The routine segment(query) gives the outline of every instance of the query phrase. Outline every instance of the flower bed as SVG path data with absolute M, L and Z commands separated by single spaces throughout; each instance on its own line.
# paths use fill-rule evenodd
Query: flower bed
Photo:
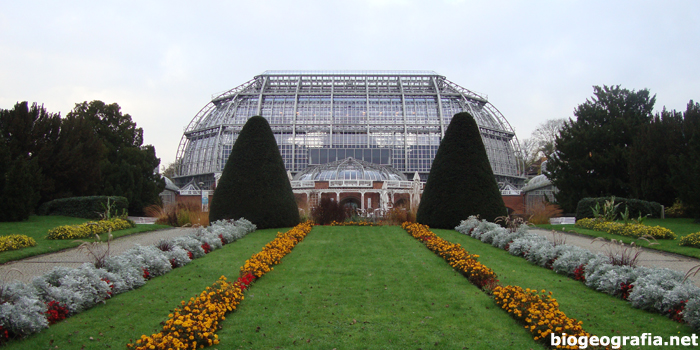
M 94 237 L 96 235 L 106 233 L 110 230 L 115 231 L 135 227 L 135 225 L 131 220 L 117 219 L 104 220 L 93 222 L 89 222 L 78 225 L 66 225 L 57 227 L 49 230 L 48 233 L 47 239 L 73 239 Z
M 331 226 L 380 226 L 377 224 L 372 222 L 364 221 L 351 221 L 339 222 L 334 220 L 328 225 Z
M 696 232 L 685 236 L 681 238 L 680 243 L 681 246 L 688 246 L 698 248 L 700 248 L 700 232 Z
M 244 219 L 234 221 L 218 221 L 213 223 L 206 229 L 202 228 L 193 234 L 168 241 L 161 241 L 155 246 L 137 246 L 120 255 L 104 259 L 102 268 L 96 268 L 94 264 L 86 263 L 79 268 L 57 267 L 45 275 L 37 277 L 29 284 L 18 282 L 0 285 L 0 344 L 6 340 L 24 337 L 36 333 L 69 316 L 83 311 L 105 301 L 114 295 L 137 288 L 145 284 L 148 279 L 167 273 L 173 268 L 183 266 L 190 262 L 192 258 L 204 256 L 204 251 L 201 246 L 207 244 L 213 249 L 218 249 L 225 243 L 232 242 L 255 230 L 256 226 Z
M 537 290 L 524 289 L 518 286 L 496 286 L 493 290 L 493 295 L 496 303 L 518 320 L 525 323 L 525 328 L 535 335 L 534 340 L 546 340 L 544 344 L 551 345 L 550 335 L 555 335 L 563 333 L 570 335 L 590 337 L 590 334 L 584 331 L 582 327 L 582 322 L 568 317 L 559 309 L 558 302 L 551 297 L 551 292 L 547 293 L 544 289 L 539 294 Z M 564 346 L 563 348 L 579 349 L 577 346 L 568 347 Z
M 556 245 L 540 235 L 529 233 L 527 224 L 520 226 L 515 232 L 490 222 L 479 220 L 472 216 L 455 227 L 457 231 L 506 250 L 511 254 L 525 258 L 529 261 L 580 281 L 590 288 L 630 301 L 633 307 L 655 312 L 666 315 L 675 320 L 683 320 L 696 330 L 700 330 L 700 289 L 684 278 L 682 273 L 667 269 L 615 265 L 609 256 L 601 254 L 595 254 L 583 248 L 562 244 Z
M 11 234 L 12 235 L 0 236 L 0 252 L 4 252 L 4 251 L 21 249 L 27 247 L 36 246 L 36 241 L 32 238 L 25 235 Z
M 240 270 L 240 276 L 234 283 L 230 282 L 223 276 L 211 286 L 204 291 L 196 298 L 191 298 L 188 302 L 182 301 L 181 306 L 175 309 L 166 322 L 161 332 L 149 336 L 143 335 L 133 344 L 127 344 L 127 348 L 136 350 L 159 349 L 194 349 L 219 343 L 216 333 L 220 322 L 225 319 L 225 313 L 234 311 L 239 303 L 244 299 L 243 293 L 255 280 L 273 269 L 273 265 L 278 264 L 285 255 L 311 231 L 312 224 L 307 222 L 300 224 L 284 233 L 278 233 L 277 237 L 246 261 Z
M 619 235 L 636 238 L 644 236 L 650 236 L 656 239 L 668 239 L 672 240 L 676 238 L 676 234 L 666 228 L 659 226 L 653 226 L 653 227 L 640 224 L 626 224 L 609 221 L 586 218 L 577 221 L 574 226 Z
M 542 341 L 546 346 L 551 344 L 549 337 L 561 333 L 578 337 L 583 336 L 587 337 L 591 335 L 583 330 L 581 322 L 566 316 L 559 308 L 557 301 L 543 290 L 542 294 L 515 286 L 500 286 L 493 270 L 476 261 L 479 255 L 471 255 L 458 244 L 450 243 L 431 232 L 427 226 L 415 223 L 405 223 L 401 226 L 415 238 L 420 240 L 432 251 L 444 258 L 448 263 L 467 277 L 472 284 L 493 295 L 496 303 L 509 313 L 515 318 L 526 324 L 526 328 L 534 335 L 534 339 Z M 574 348 L 567 346 L 558 346 L 555 348 Z

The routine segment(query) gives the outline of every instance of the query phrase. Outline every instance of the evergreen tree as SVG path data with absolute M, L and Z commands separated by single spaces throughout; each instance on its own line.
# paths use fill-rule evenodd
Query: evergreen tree
M 97 194 L 106 195 L 125 196 L 129 202 L 129 213 L 136 215 L 143 213 L 143 207 L 159 202 L 158 194 L 165 188 L 165 182 L 160 175 L 155 172 L 161 161 L 156 157 L 154 148 L 149 145 L 143 147 L 143 130 L 137 127 L 129 114 L 122 114 L 120 106 L 115 103 L 108 105 L 101 101 L 94 101 L 77 104 L 67 117 L 85 120 L 91 127 L 103 146 L 104 154 L 100 162 L 100 171 L 102 182 Z
M 447 129 L 434 159 L 417 213 L 417 221 L 435 228 L 453 229 L 463 220 L 467 219 L 471 215 L 478 215 L 483 219 L 494 221 L 497 217 L 507 215 L 507 211 L 494 176 L 478 127 L 473 117 L 467 111 L 455 115 Z
M 700 114 L 700 104 L 695 103 L 691 100 L 688 104 L 687 109 L 683 117 L 683 151 L 676 155 L 671 156 L 669 161 L 671 170 L 671 179 L 681 201 L 686 207 L 689 212 L 696 220 L 700 220 Z
M 62 120 L 60 134 L 56 145 L 54 154 L 50 162 L 42 164 L 42 168 L 46 168 L 45 174 L 49 174 L 54 182 L 54 192 L 49 196 L 42 198 L 42 202 L 54 199 L 81 196 L 91 196 L 100 194 L 102 189 L 102 173 L 101 168 L 102 162 L 106 155 L 106 151 L 101 140 L 95 132 L 91 121 L 79 116 L 70 115 Z
M 249 119 L 242 129 L 233 147 L 212 199 L 209 216 L 211 222 L 222 219 L 238 219 L 242 217 L 256 224 L 258 228 L 275 228 L 296 226 L 299 222 L 298 209 L 287 174 L 272 131 L 266 119 L 259 116 L 254 116 Z
M 661 113 L 657 114 L 650 123 L 642 126 L 636 136 L 630 149 L 629 166 L 629 174 L 632 197 L 648 201 L 654 201 L 670 207 L 677 197 L 677 192 L 670 179 L 670 169 L 668 160 L 671 156 L 681 154 L 683 147 L 683 114 L 675 111 L 668 111 L 664 109 Z
M 36 177 L 36 182 L 31 184 L 39 194 L 42 200 L 52 195 L 55 190 L 56 181 L 52 177 L 51 165 L 55 162 L 54 154 L 60 131 L 61 119 L 59 114 L 50 113 L 41 105 L 34 103 L 30 106 L 27 101 L 17 103 L 11 110 L 0 110 L 0 131 L 4 138 L 9 156 L 18 172 L 26 166 L 30 167 L 35 173 L 32 178 Z M 19 164 L 13 161 L 23 159 Z M 31 161 L 34 165 L 23 164 Z M 40 165 L 40 169 L 34 168 Z
M 615 86 L 595 86 L 593 98 L 578 106 L 573 113 L 577 119 L 566 122 L 555 142 L 556 151 L 548 163 L 546 174 L 559 190 L 556 196 L 558 204 L 567 212 L 575 211 L 578 201 L 585 197 L 600 197 L 613 195 L 628 198 L 631 194 L 628 166 L 629 150 L 641 125 L 646 124 L 651 120 L 655 97 L 651 97 L 648 90 L 632 91 Z
M 40 172 L 37 164 L 37 160 L 30 160 L 24 157 L 11 158 L 9 143 L 4 136 L 0 136 L 0 222 L 11 221 L 19 221 L 26 220 L 35 208 L 39 199 Z

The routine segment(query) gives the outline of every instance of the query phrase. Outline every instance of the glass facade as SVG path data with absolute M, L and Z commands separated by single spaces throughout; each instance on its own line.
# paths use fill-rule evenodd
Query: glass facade
M 246 83 L 215 97 L 195 116 L 186 129 L 177 151 L 178 173 L 175 181 L 181 186 L 193 180 L 212 184 L 215 173 L 221 172 L 242 127 L 250 116 L 260 115 L 269 120 L 287 170 L 294 174 L 304 171 L 307 167 L 336 161 L 349 157 L 373 163 L 391 166 L 411 178 L 416 171 L 425 182 L 441 139 L 454 114 L 468 110 L 476 120 L 493 170 L 499 185 L 521 187 L 524 180 L 515 156 L 515 149 L 519 146 L 512 128 L 501 114 L 482 96 L 461 87 L 432 71 L 267 71 Z

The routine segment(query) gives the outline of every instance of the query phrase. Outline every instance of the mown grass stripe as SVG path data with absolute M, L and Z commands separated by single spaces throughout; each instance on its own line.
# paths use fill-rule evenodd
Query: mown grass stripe
M 444 261 L 425 249 L 397 226 L 373 227 L 339 227 L 317 226 L 275 270 L 258 281 L 234 315 L 221 324 L 219 349 L 272 349 L 276 348 L 325 349 L 416 349 L 420 348 L 461 349 L 511 348 L 516 349 L 542 349 L 541 345 L 533 341 L 528 333 L 495 305 L 492 300 L 458 274 L 445 266 Z

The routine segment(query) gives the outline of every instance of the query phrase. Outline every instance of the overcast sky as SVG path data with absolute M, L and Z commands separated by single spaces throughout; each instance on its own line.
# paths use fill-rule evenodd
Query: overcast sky
M 462 87 L 488 96 L 489 101 L 506 117 L 520 139 L 528 138 L 537 125 L 549 119 L 573 117 L 574 108 L 592 96 L 594 85 L 618 85 L 631 90 L 648 89 L 657 96 L 656 108 L 684 110 L 689 100 L 700 101 L 700 1 L 466 1 L 454 0 L 410 1 L 397 0 L 335 1 L 22 1 L 0 0 L 0 108 L 12 108 L 17 101 L 37 102 L 65 117 L 77 102 L 96 100 L 119 104 L 144 131 L 145 143 L 154 145 L 163 165 L 173 162 L 184 128 L 214 95 L 244 83 L 266 70 L 433 70 Z

